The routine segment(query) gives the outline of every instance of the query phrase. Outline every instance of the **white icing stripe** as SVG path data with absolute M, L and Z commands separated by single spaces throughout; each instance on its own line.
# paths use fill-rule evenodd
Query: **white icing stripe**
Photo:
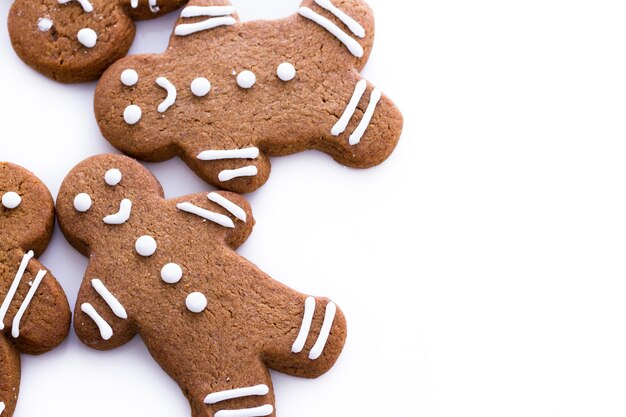
M 261 384 L 255 386 L 240 388 L 212 393 L 206 396 L 204 400 L 204 404 L 215 404 L 227 400 L 251 396 L 262 396 L 266 395 L 269 391 L 269 387 L 265 384 Z
M 0 415 L 2 414 L 5 408 L 5 406 L 4 402 L 0 402 Z
M 323 8 L 329 11 L 333 14 L 345 24 L 351 31 L 355 35 L 361 38 L 365 38 L 365 30 L 361 24 L 360 24 L 350 16 L 338 8 L 329 0 L 315 0 L 316 3 Z
M 267 404 L 262 406 L 254 408 L 243 409 L 235 410 L 221 410 L 215 413 L 214 417 L 262 417 L 270 415 L 274 410 L 272 405 Z
M 230 15 L 234 14 L 236 10 L 233 6 L 188 6 L 183 9 L 181 13 L 181 18 L 188 18 L 202 16 L 206 16 L 217 17 Z
M 156 82 L 159 86 L 167 91 L 167 96 L 165 100 L 158 106 L 158 112 L 162 113 L 166 112 L 176 101 L 177 96 L 177 92 L 176 88 L 167 78 L 163 77 L 158 77 Z
M 210 201 L 214 202 L 224 208 L 241 221 L 246 222 L 247 218 L 246 213 L 243 209 L 234 203 L 217 193 L 213 192 L 207 196 Z
M 66 4 L 72 1 L 76 1 L 79 2 L 85 12 L 89 13 L 93 11 L 94 9 L 92 4 L 87 0 L 58 0 L 59 4 Z
M 132 208 L 132 204 L 131 200 L 127 199 L 123 199 L 120 204 L 120 210 L 115 214 L 109 215 L 103 218 L 104 223 L 111 225 L 120 225 L 128 221 L 130 217 Z
M 0 309 L 0 330 L 4 329 L 4 319 L 17 290 L 27 266 L 30 261 L 34 256 L 34 251 L 29 251 L 23 256 L 22 260 L 15 277 L 4 300 Z
M 348 49 L 353 55 L 359 58 L 363 58 L 364 52 L 363 47 L 353 38 L 328 19 L 320 15 L 307 7 L 302 7 L 298 10 L 300 15 L 316 23 L 321 26 L 340 40 Z
M 333 136 L 337 136 L 343 133 L 346 129 L 350 121 L 353 116 L 360 101 L 367 88 L 367 82 L 364 80 L 360 80 L 356 85 L 354 92 L 343 114 L 337 123 L 332 127 L 331 133 Z
M 109 340 L 113 335 L 113 331 L 111 327 L 98 313 L 93 306 L 89 303 L 83 303 L 81 306 L 81 311 L 89 316 L 95 323 L 98 327 L 102 338 L 105 340 Z
M 137 8 L 138 6 L 138 0 L 130 0 L 131 7 L 133 8 Z
M 157 5 L 157 0 L 149 0 L 149 7 L 152 13 L 158 13 L 160 9 Z
M 224 215 L 206 210 L 187 202 L 177 204 L 177 208 L 182 211 L 192 214 L 196 215 L 205 219 L 211 221 L 224 227 L 231 228 L 235 228 L 233 221 L 228 217 Z
M 292 347 L 292 353 L 300 353 L 303 349 L 310 332 L 310 330 L 316 306 L 316 302 L 314 297 L 308 297 L 305 302 L 305 306 L 303 319 L 300 331 Z
M 379 102 L 382 97 L 382 92 L 378 89 L 374 89 L 371 95 L 369 104 L 360 123 L 349 139 L 350 145 L 354 145 L 358 144 L 361 140 L 370 123 Z
M 127 313 L 125 309 L 119 301 L 104 285 L 101 280 L 97 279 L 92 279 L 91 283 L 93 287 L 96 291 L 104 300 L 109 306 L 113 312 L 116 316 L 122 319 L 128 319 Z
M 33 282 L 31 287 L 21 305 L 17 313 L 14 318 L 12 326 L 12 335 L 14 338 L 18 338 L 20 334 L 20 322 L 24 314 L 36 292 L 41 282 L 47 273 L 48 272 L 44 270 L 40 270 L 36 276 Z
M 336 305 L 331 301 L 326 307 L 324 321 L 317 340 L 315 344 L 311 350 L 309 354 L 309 359 L 314 360 L 318 359 L 322 354 L 330 334 L 331 329 L 333 324 L 336 312 Z
M 250 147 L 250 148 L 227 150 L 207 150 L 200 153 L 197 157 L 200 160 L 207 161 L 229 159 L 256 159 L 259 155 L 259 149 L 255 147 Z
M 200 22 L 188 24 L 181 24 L 176 26 L 175 31 L 176 36 L 187 36 L 194 33 L 201 31 L 209 30 L 221 26 L 230 26 L 236 24 L 236 20 L 231 17 L 218 17 L 214 18 L 211 18 Z
M 222 182 L 230 181 L 230 180 L 241 177 L 246 177 L 255 176 L 258 174 L 258 170 L 256 166 L 248 166 L 233 170 L 224 170 L 219 173 L 218 179 Z

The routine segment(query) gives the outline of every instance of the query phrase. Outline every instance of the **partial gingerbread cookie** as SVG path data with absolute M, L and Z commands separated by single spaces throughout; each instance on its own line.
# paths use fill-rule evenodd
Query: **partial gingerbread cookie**
M 74 168 L 64 181 L 57 202 L 59 222 L 66 238 L 90 260 L 78 297 L 75 313 L 75 329 L 80 339 L 90 347 L 103 350 L 119 347 L 139 333 L 154 358 L 179 385 L 190 401 L 193 417 L 274 416 L 274 396 L 269 369 L 301 377 L 312 378 L 322 375 L 334 364 L 343 348 L 347 332 L 345 318 L 335 304 L 327 299 L 303 295 L 277 282 L 235 252 L 251 233 L 254 222 L 249 205 L 242 196 L 225 192 L 214 192 L 166 200 L 160 185 L 148 170 L 130 158 L 112 155 L 103 155 L 88 159 Z
M 18 166 L 7 163 L 0 163 L 0 331 L 0 413 L 2 417 L 11 416 L 15 409 L 20 383 L 20 360 L 19 353 L 42 354 L 59 345 L 68 335 L 71 317 L 69 306 L 64 292 L 53 276 L 35 257 L 44 251 L 52 235 L 54 223 L 54 203 L 47 188 L 30 172 Z
M 339 162 L 350 167 L 367 168 L 382 163 L 391 154 L 398 142 L 403 126 L 403 117 L 392 101 L 358 75 L 370 55 L 374 38 L 374 20 L 372 10 L 361 0 L 305 0 L 298 14 L 281 20 L 240 23 L 235 10 L 227 0 L 192 0 L 182 13 L 166 52 L 158 55 L 137 55 L 120 60 L 105 73 L 96 90 L 95 111 L 102 134 L 114 146 L 128 155 L 148 161 L 161 161 L 178 156 L 204 180 L 219 188 L 243 193 L 253 191 L 265 183 L 270 173 L 270 156 L 283 156 L 311 149 L 323 151 Z
M 13 47 L 21 59 L 32 68 L 52 79 L 66 83 L 73 83 L 97 80 L 109 65 L 127 54 L 135 35 L 134 20 L 150 19 L 161 16 L 182 6 L 187 0 L 16 0 L 11 9 L 8 19 L 8 27 Z

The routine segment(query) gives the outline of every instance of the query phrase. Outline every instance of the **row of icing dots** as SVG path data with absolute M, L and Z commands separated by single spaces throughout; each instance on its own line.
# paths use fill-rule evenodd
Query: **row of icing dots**
M 361 79 L 356 85 L 353 94 L 342 115 L 335 125 L 331 129 L 332 136 L 338 136 L 344 133 L 350 121 L 355 113 L 359 103 L 363 96 L 367 88 L 367 82 Z M 350 145 L 357 145 L 361 140 L 371 122 L 378 104 L 382 97 L 382 93 L 379 89 L 375 88 L 372 92 L 366 109 L 361 120 L 349 139 Z
M 336 37 L 339 41 L 343 43 L 352 54 L 358 58 L 362 58 L 364 54 L 364 50 L 360 43 L 330 20 L 308 7 L 302 7 L 297 11 L 301 16 L 310 20 L 323 28 Z M 319 6 L 330 12 L 349 28 L 354 35 L 360 38 L 365 38 L 365 29 L 353 18 L 333 4 L 331 0 L 315 0 Z
M 311 349 L 308 356 L 310 360 L 317 360 L 322 354 L 330 335 L 337 309 L 336 305 L 330 301 L 326 306 L 324 320 L 319 334 L 314 345 Z M 300 330 L 297 337 L 292 346 L 292 353 L 301 353 L 310 334 L 311 327 L 316 307 L 316 301 L 314 297 L 308 297 L 305 301 L 303 318 Z
M 207 17 L 209 18 L 199 22 L 179 24 L 175 28 L 174 33 L 178 36 L 187 36 L 195 33 L 212 29 L 223 26 L 233 26 L 237 21 L 232 16 L 235 12 L 235 8 L 231 6 L 188 6 L 183 9 L 180 17 L 186 19 L 200 17 Z

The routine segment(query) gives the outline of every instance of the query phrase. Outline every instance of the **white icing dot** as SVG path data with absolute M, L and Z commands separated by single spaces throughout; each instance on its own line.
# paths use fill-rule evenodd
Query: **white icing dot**
M 92 200 L 90 196 L 88 194 L 84 193 L 79 193 L 81 194 L 76 195 L 74 201 L 74 206 L 76 210 L 82 213 L 86 212 L 91 208 L 92 204 Z
M 124 111 L 123 117 L 125 122 L 130 125 L 134 125 L 134 124 L 138 123 L 142 116 L 142 111 L 140 107 L 136 105 L 129 105 Z
M 183 275 L 183 271 L 181 267 L 177 264 L 173 263 L 169 263 L 164 266 L 161 271 L 161 277 L 163 281 L 170 284 L 174 284 L 180 281 Z
M 191 84 L 191 90 L 194 95 L 200 97 L 204 97 L 210 92 L 211 88 L 211 84 L 208 79 L 201 77 L 193 80 Z
M 21 203 L 22 199 L 21 199 L 20 195 L 15 192 L 6 192 L 2 197 L 2 204 L 5 208 L 10 209 L 14 209 L 18 207 Z
M 157 242 L 153 237 L 146 235 L 139 237 L 136 241 L 135 248 L 138 254 L 144 257 L 148 257 L 153 255 L 156 251 L 157 247 Z
M 122 178 L 122 174 L 120 170 L 113 168 L 115 169 L 109 169 L 105 174 L 105 182 L 110 186 L 115 186 L 121 182 Z
M 252 88 L 256 82 L 256 77 L 254 73 L 248 70 L 247 70 L 240 72 L 237 78 L 237 82 L 240 87 L 246 89 Z
M 38 29 L 43 32 L 47 32 L 48 31 L 52 28 L 53 24 L 52 20 L 48 18 L 40 18 L 38 21 Z
M 287 62 L 280 64 L 277 69 L 277 74 L 280 79 L 285 82 L 290 81 L 294 79 L 296 75 L 296 71 L 295 67 L 291 64 Z
M 200 313 L 206 308 L 208 303 L 206 297 L 202 293 L 198 292 L 193 292 L 187 296 L 186 301 L 186 306 L 191 312 L 196 313 Z
M 138 78 L 139 78 L 138 74 L 135 70 L 131 69 L 125 69 L 121 74 L 120 78 L 122 83 L 127 86 L 133 86 L 138 82 Z
M 89 28 L 83 28 L 78 32 L 77 37 L 79 42 L 83 45 L 88 48 L 92 48 L 96 45 L 98 36 L 94 30 Z

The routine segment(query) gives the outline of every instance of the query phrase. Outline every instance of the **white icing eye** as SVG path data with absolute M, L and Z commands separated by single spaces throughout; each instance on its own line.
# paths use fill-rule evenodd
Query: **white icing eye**
M 247 70 L 240 72 L 237 78 L 237 82 L 240 87 L 246 89 L 252 88 L 255 85 L 256 81 L 256 75 L 252 72 Z
M 157 243 L 153 237 L 145 235 L 137 239 L 135 245 L 136 252 L 140 255 L 144 257 L 149 257 L 153 255 L 156 251 L 157 247 Z
M 92 48 L 96 45 L 98 36 L 94 30 L 89 28 L 83 28 L 78 32 L 77 37 L 79 42 L 83 45 L 88 48 Z
M 206 297 L 201 293 L 197 292 L 193 292 L 187 296 L 186 301 L 186 306 L 191 312 L 196 313 L 200 313 L 206 308 L 208 303 Z
M 38 29 L 43 32 L 47 32 L 48 31 L 52 28 L 53 24 L 52 20 L 48 18 L 40 18 L 38 21 Z
M 163 281 L 169 284 L 174 284 L 180 281 L 183 275 L 183 271 L 181 267 L 177 264 L 173 263 L 169 263 L 164 266 L 161 271 L 161 277 Z
M 294 66 L 291 64 L 286 62 L 281 64 L 280 64 L 277 69 L 277 75 L 281 80 L 286 82 L 290 81 L 294 79 L 296 75 L 296 70 Z
M 122 83 L 127 86 L 133 86 L 137 83 L 139 78 L 138 74 L 135 70 L 131 69 L 125 69 L 121 74 L 120 78 Z
M 123 117 L 125 122 L 130 125 L 134 125 L 134 124 L 138 123 L 142 116 L 142 111 L 140 107 L 136 105 L 129 105 L 124 111 Z
M 74 206 L 77 211 L 83 213 L 88 211 L 92 206 L 92 200 L 90 196 L 88 194 L 84 193 L 79 193 L 81 194 L 76 195 L 74 201 Z
M 21 203 L 22 199 L 21 199 L 20 195 L 15 192 L 6 192 L 2 197 L 2 204 L 5 208 L 10 209 L 14 209 L 18 207 Z
M 210 92 L 211 88 L 211 84 L 208 79 L 201 77 L 193 80 L 191 84 L 191 90 L 194 95 L 198 97 L 204 97 Z
M 107 185 L 111 186 L 115 186 L 119 184 L 121 182 L 122 178 L 122 174 L 120 170 L 114 168 L 109 170 L 105 173 L 105 181 Z

